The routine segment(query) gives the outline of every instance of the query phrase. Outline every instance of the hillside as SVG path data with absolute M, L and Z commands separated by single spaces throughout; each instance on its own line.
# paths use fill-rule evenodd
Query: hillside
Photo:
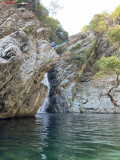
M 118 6 L 114 12 L 110 15 L 104 12 L 100 14 L 95 15 L 88 26 L 84 26 L 81 33 L 70 37 L 68 42 L 63 44 L 56 48 L 57 53 L 60 55 L 60 59 L 54 68 L 54 69 L 49 72 L 49 79 L 51 84 L 50 101 L 50 105 L 47 111 L 56 112 L 64 112 L 99 113 L 120 113 L 120 107 L 119 109 L 120 103 L 120 90 L 119 81 L 120 80 L 116 81 L 116 74 L 110 70 L 102 77 L 94 77 L 100 70 L 99 66 L 97 66 L 98 61 L 104 56 L 104 57 L 108 58 L 112 56 L 115 57 L 120 58 L 120 50 L 119 52 L 120 44 L 120 6 Z M 115 68 L 118 72 L 120 69 L 120 63 L 119 68 Z M 117 104 L 118 106 L 113 105 Z

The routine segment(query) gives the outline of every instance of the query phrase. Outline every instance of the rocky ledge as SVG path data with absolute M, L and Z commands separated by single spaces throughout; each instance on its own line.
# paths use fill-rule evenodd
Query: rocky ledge
M 6 4 L 0 5 L 0 118 L 18 117 L 25 116 L 34 116 L 43 102 L 46 96 L 47 92 L 47 87 L 41 83 L 45 73 L 52 69 L 57 62 L 59 57 L 54 49 L 50 45 L 47 39 L 49 35 L 49 30 L 46 28 L 42 28 L 39 21 L 33 16 L 33 13 L 29 11 L 24 8 L 15 9 Z

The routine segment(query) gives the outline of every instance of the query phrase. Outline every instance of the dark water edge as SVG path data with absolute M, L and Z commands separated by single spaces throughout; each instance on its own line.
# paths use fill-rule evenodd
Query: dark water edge
M 118 114 L 58 114 L 50 114 L 47 113 L 43 114 L 38 114 L 33 118 L 12 119 L 4 120 L 0 120 L 0 160 L 120 160 L 120 115 Z

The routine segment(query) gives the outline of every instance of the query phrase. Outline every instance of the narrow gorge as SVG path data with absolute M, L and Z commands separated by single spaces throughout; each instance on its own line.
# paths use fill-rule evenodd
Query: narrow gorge
M 81 32 L 75 35 L 71 36 L 67 42 L 52 47 L 49 39 L 50 29 L 43 27 L 40 21 L 36 18 L 32 12 L 24 8 L 17 8 L 11 7 L 5 4 L 6 5 L 0 6 L 0 118 L 23 117 L 27 117 L 34 116 L 37 112 L 64 113 L 74 112 L 81 113 L 120 113 L 120 108 L 114 105 L 107 93 L 110 88 L 116 85 L 115 80 L 116 76 L 111 74 L 101 79 L 93 79 L 94 74 L 96 73 L 94 65 L 102 56 L 109 57 L 116 53 L 117 49 L 114 45 L 110 45 L 108 38 L 104 33 L 97 35 L 90 30 L 86 32 Z M 117 104 L 120 105 L 120 86 L 118 86 L 111 91 L 111 93 Z M 108 24 L 110 28 L 113 24 L 110 22 Z M 119 20 L 115 23 L 119 24 Z M 118 54 L 119 59 L 120 54 Z
M 109 46 L 108 40 L 106 36 L 102 35 L 97 39 L 92 32 L 87 35 L 83 33 L 79 33 L 76 35 L 70 37 L 69 41 L 59 46 L 55 47 L 56 51 L 60 56 L 59 60 L 56 64 L 53 69 L 48 72 L 49 81 L 51 87 L 49 95 L 49 105 L 46 111 L 54 113 L 67 113 L 71 112 L 86 113 L 120 113 L 120 108 L 115 106 L 112 102 L 109 96 L 107 95 L 109 88 L 115 86 L 116 82 L 115 83 L 116 76 L 111 74 L 101 79 L 92 79 L 95 72 L 94 66 L 96 61 L 103 56 L 109 56 L 113 55 L 116 49 L 112 46 Z M 120 104 L 119 95 L 120 97 L 120 86 L 113 89 L 112 94 L 117 104 Z M 78 61 L 72 61 L 73 57 L 72 56 L 77 54 L 81 52 L 81 56 L 79 59 L 80 67 L 77 66 Z
M 49 77 L 51 86 L 50 95 L 50 104 L 52 112 L 59 112 L 63 113 L 67 112 L 90 113 L 120 113 L 120 108 L 115 106 L 112 102 L 110 98 L 107 94 L 109 88 L 116 85 L 116 76 L 111 74 L 106 77 L 106 76 L 101 79 L 93 79 L 95 72 L 95 66 L 94 68 L 95 63 L 100 57 L 104 56 L 108 57 L 113 55 L 116 51 L 115 47 L 109 45 L 107 37 L 104 35 L 99 36 L 98 39 L 92 32 L 87 34 L 82 33 L 78 33 L 78 34 L 70 37 L 69 41 L 61 45 L 56 47 L 56 50 L 60 57 L 59 61 L 57 63 L 53 69 L 49 73 Z M 116 103 L 120 105 L 120 86 L 118 86 L 112 90 L 112 95 L 115 99 Z
M 81 29 L 74 31 L 78 34 L 72 35 L 69 30 L 64 30 L 59 20 L 50 15 L 51 10 L 44 6 L 43 2 L 48 2 L 49 0 L 10 0 L 6 1 L 0 0 L 0 160 L 120 160 L 120 80 L 120 5 L 111 13 L 103 12 L 99 14 L 95 14 L 89 23 Z M 88 18 L 89 13 L 95 9 L 101 5 L 109 9 L 110 4 L 117 4 L 117 0 L 84 1 L 76 0 L 50 0 L 49 6 L 53 12 L 59 9 L 59 2 L 63 2 L 65 9 L 65 14 L 61 11 L 60 15 L 67 25 L 73 29 L 76 24 L 79 28 L 79 22 L 85 20 L 85 11 Z M 95 6 L 93 10 L 86 8 Z M 69 17 L 72 25 L 68 25 Z M 74 22 L 75 18 L 77 18 L 77 23 Z M 71 10 L 67 11 L 67 6 Z M 82 19 L 80 17 L 82 12 Z M 67 13 L 68 17 L 66 18 Z

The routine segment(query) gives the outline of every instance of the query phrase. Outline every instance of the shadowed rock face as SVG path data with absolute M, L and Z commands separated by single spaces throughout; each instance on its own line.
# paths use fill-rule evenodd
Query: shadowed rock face
M 52 49 L 47 40 L 49 34 L 49 30 L 45 28 L 41 28 L 40 23 L 37 19 L 32 17 L 33 13 L 22 8 L 18 9 L 13 8 L 5 4 L 1 7 L 0 5 L 0 118 L 18 117 L 25 116 L 34 116 L 39 108 L 43 102 L 47 94 L 47 87 L 41 83 L 45 73 L 52 69 L 57 62 L 59 57 L 56 53 L 54 49 Z
M 95 50 L 94 50 L 83 64 L 81 67 L 76 66 L 77 61 L 73 63 L 71 59 L 71 54 L 79 53 L 80 55 L 82 50 L 88 49 L 92 46 L 92 42 L 97 38 L 91 33 L 86 36 L 79 34 L 70 37 L 70 41 L 60 46 L 57 46 L 56 49 L 57 51 L 61 50 L 59 61 L 51 71 L 49 71 L 49 80 L 51 85 L 50 96 L 50 102 L 49 111 L 54 112 L 65 112 L 98 113 L 120 113 L 120 108 L 113 105 L 113 104 L 107 94 L 110 87 L 115 86 L 115 81 L 116 77 L 115 75 L 109 76 L 100 80 L 94 80 L 93 82 L 92 77 L 94 72 L 93 70 L 93 66 L 96 60 L 100 59 L 100 57 L 104 55 L 106 56 L 110 56 L 114 53 L 115 49 L 114 47 L 108 45 L 108 40 L 105 35 L 103 35 L 97 39 L 96 44 Z M 120 87 L 119 85 L 116 89 L 112 90 L 112 95 L 117 103 L 120 105 Z M 92 64 L 88 66 L 87 61 L 90 56 L 91 56 L 93 60 Z M 83 60 L 79 60 L 79 62 L 81 61 Z

